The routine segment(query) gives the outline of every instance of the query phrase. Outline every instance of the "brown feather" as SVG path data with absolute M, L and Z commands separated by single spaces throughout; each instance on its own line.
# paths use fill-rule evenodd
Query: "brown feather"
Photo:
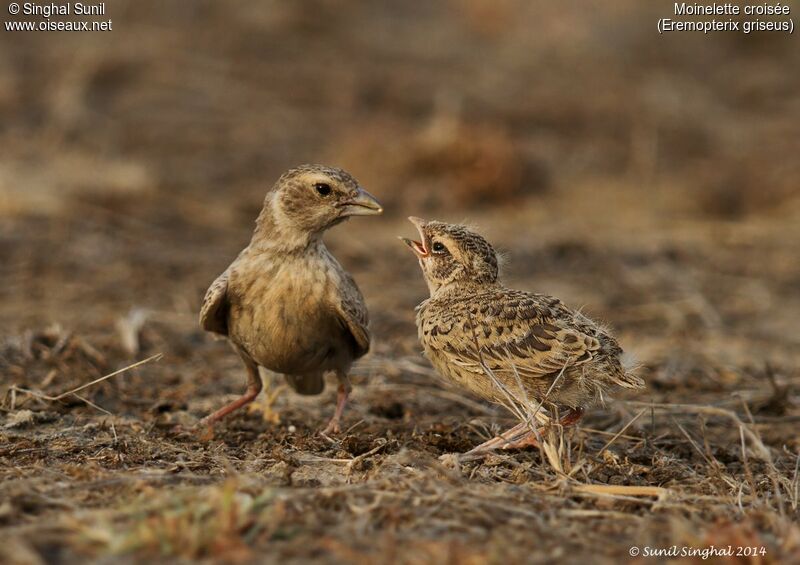
M 497 282 L 497 262 L 493 248 L 480 236 L 462 227 L 430 221 L 419 228 L 429 250 L 436 240 L 446 242 L 447 252 L 419 256 L 432 295 L 417 308 L 418 335 L 427 356 L 442 376 L 480 396 L 498 402 L 504 402 L 503 393 L 486 372 L 487 367 L 509 390 L 519 390 L 519 379 L 526 394 L 534 399 L 577 408 L 599 401 L 603 393 L 614 386 L 638 388 L 644 386 L 640 378 L 625 371 L 620 362 L 622 351 L 615 339 L 603 328 L 579 312 L 570 309 L 553 297 L 506 288 Z

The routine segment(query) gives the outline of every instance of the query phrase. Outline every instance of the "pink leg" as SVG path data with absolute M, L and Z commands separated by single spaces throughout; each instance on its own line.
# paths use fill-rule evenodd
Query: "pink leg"
M 326 427 L 322 432 L 324 434 L 336 434 L 340 433 L 340 421 L 344 411 L 349 395 L 351 388 L 347 375 L 337 373 L 337 376 L 340 382 L 338 387 L 336 408 L 333 416 Z
M 468 452 L 464 454 L 469 456 L 483 454 L 490 452 L 502 447 L 510 442 L 516 441 L 519 434 L 525 430 L 527 426 L 527 424 L 523 422 L 513 427 L 499 435 L 477 446 Z
M 231 413 L 253 401 L 258 395 L 262 388 L 262 381 L 258 371 L 258 367 L 251 359 L 240 352 L 240 356 L 245 364 L 247 371 L 248 383 L 246 391 L 242 396 L 227 405 L 201 420 L 200 425 L 204 425 L 212 428 L 217 422 Z
M 523 422 L 517 425 L 496 437 L 489 440 L 467 452 L 461 456 L 461 460 L 467 460 L 478 459 L 497 449 L 508 450 L 521 449 L 529 447 L 538 447 L 539 445 L 536 433 L 529 428 L 527 424 Z M 584 412 L 582 408 L 572 409 L 558 421 L 562 426 L 567 427 L 574 425 L 579 421 Z M 537 430 L 540 434 L 544 429 L 540 428 Z
M 506 450 L 521 449 L 529 447 L 539 447 L 539 444 L 536 433 L 528 429 L 526 434 L 513 441 L 509 441 L 501 446 L 501 449 Z M 581 418 L 584 412 L 584 408 L 575 408 L 568 411 L 558 422 L 564 427 L 569 427 L 576 424 Z M 539 427 L 538 431 L 540 435 L 545 430 Z
M 512 442 L 502 445 L 501 449 L 506 450 L 515 450 L 530 447 L 539 448 L 539 443 L 536 434 L 532 431 L 529 430 L 524 436 Z M 540 436 L 543 429 L 536 429 Z
M 565 427 L 569 427 L 578 423 L 578 422 L 582 417 L 584 413 L 584 409 L 581 407 L 577 407 L 579 408 L 570 409 L 569 412 L 560 419 L 560 424 Z

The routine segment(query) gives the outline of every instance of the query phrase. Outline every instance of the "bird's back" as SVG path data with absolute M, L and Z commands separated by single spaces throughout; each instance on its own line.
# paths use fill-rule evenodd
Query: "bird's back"
M 485 398 L 503 402 L 506 396 L 492 376 L 513 392 L 524 388 L 525 396 L 575 407 L 589 404 L 601 398 L 604 390 L 613 385 L 637 387 L 642 384 L 638 377 L 626 374 L 620 362 L 621 348 L 605 329 L 580 313 L 568 308 L 556 298 L 507 288 L 494 284 L 475 287 L 450 289 L 446 292 L 438 293 L 419 306 L 417 317 L 419 337 L 430 360 L 443 376 Z

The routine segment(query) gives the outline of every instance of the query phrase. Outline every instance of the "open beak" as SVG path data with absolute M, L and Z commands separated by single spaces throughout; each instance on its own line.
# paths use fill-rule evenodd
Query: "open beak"
M 342 216 L 353 216 L 378 215 L 383 213 L 383 208 L 376 198 L 360 187 L 355 197 L 343 203 L 343 209 Z
M 427 222 L 420 218 L 412 216 L 408 218 L 415 226 L 419 232 L 420 242 L 403 237 L 398 237 L 410 247 L 419 258 L 423 258 L 429 256 L 429 250 L 427 250 L 425 243 L 426 240 L 423 229 Z

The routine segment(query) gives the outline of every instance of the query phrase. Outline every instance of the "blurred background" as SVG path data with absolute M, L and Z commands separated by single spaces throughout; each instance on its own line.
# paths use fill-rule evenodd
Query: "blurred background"
M 101 327 L 133 307 L 193 317 L 205 288 L 246 242 L 265 193 L 283 170 L 306 161 L 344 166 L 385 203 L 388 218 L 353 222 L 331 234 L 331 244 L 377 304 L 376 325 L 387 332 L 399 326 L 413 336 L 411 308 L 425 295 L 421 277 L 392 236 L 411 232 L 402 218 L 410 214 L 473 223 L 509 254 L 507 277 L 515 283 L 585 305 L 624 330 L 653 329 L 659 338 L 740 324 L 736 333 L 751 347 L 798 346 L 800 268 L 797 263 L 800 159 L 800 53 L 794 37 L 776 33 L 657 35 L 656 20 L 670 13 L 673 3 L 626 0 L 603 6 L 587 1 L 458 0 L 436 3 L 357 2 L 344 0 L 310 0 L 298 2 L 107 2 L 114 31 L 91 33 L 2 33 L 0 42 L 0 324 L 9 333 L 56 322 L 78 327 Z
M 98 474 L 181 465 L 206 480 L 235 470 L 253 481 L 288 481 L 288 470 L 271 472 L 304 450 L 334 458 L 335 480 L 355 480 L 336 462 L 375 449 L 371 442 L 396 437 L 376 458 L 402 451 L 433 458 L 477 444 L 474 419 L 486 412 L 439 388 L 419 353 L 413 309 L 428 294 L 416 262 L 395 236 L 415 234 L 406 215 L 471 223 L 505 254 L 508 285 L 555 295 L 614 327 L 624 349 L 637 359 L 648 387 L 636 400 L 743 408 L 774 454 L 797 513 L 798 387 L 800 347 L 800 54 L 796 37 L 779 33 L 657 34 L 657 19 L 671 15 L 673 1 L 453 0 L 434 2 L 323 0 L 244 2 L 118 0 L 105 4 L 114 31 L 90 33 L 0 32 L 0 382 L 8 428 L 20 425 L 6 499 L 23 498 L 0 511 L 0 519 L 33 523 L 64 495 L 63 508 L 104 507 L 125 497 L 111 487 L 92 496 L 54 490 L 42 460 L 81 483 Z M 346 425 L 367 422 L 336 449 L 314 435 L 331 410 L 332 391 L 322 400 L 285 394 L 275 402 L 285 429 L 249 413 L 226 425 L 213 454 L 201 443 L 175 439 L 166 432 L 176 423 L 189 424 L 243 390 L 243 367 L 227 346 L 199 330 L 196 318 L 205 289 L 247 243 L 265 194 L 283 170 L 310 161 L 346 168 L 385 205 L 384 218 L 357 218 L 331 231 L 325 241 L 360 285 L 370 309 L 374 342 L 371 355 L 355 368 L 357 384 Z M 720 495 L 726 503 L 687 513 L 643 511 L 637 539 L 657 539 L 672 526 L 670 541 L 691 539 L 705 522 L 751 504 L 755 522 L 770 530 L 774 514 L 759 522 L 760 495 L 774 501 L 769 481 L 745 484 L 737 429 L 724 420 L 706 445 L 739 483 L 720 476 L 716 458 L 698 475 L 700 459 L 670 420 L 645 417 L 628 431 L 624 465 L 606 457 L 584 481 L 685 487 L 690 496 Z M 501 554 L 511 535 L 527 553 L 579 543 L 585 556 L 603 550 L 622 557 L 633 534 L 627 516 L 616 512 L 613 550 L 602 514 L 587 528 L 537 526 L 547 539 L 523 537 L 515 523 L 533 503 L 528 504 L 493 537 Z M 110 432 L 104 414 L 80 401 L 57 404 L 9 393 L 12 384 L 54 395 L 160 351 L 164 359 L 92 388 L 87 398 L 115 416 Z M 586 453 L 595 453 L 633 419 L 635 409 L 620 404 L 588 415 Z M 541 481 L 535 452 L 477 477 L 506 496 L 509 482 Z M 362 528 L 344 503 L 318 527 Z M 544 516 L 563 504 L 566 523 L 574 523 L 571 499 L 536 499 Z M 311 532 L 303 551 L 316 551 L 322 534 L 308 530 L 307 514 L 297 514 L 299 531 Z M 464 527 L 482 552 L 484 526 L 481 515 Z M 373 545 L 372 526 L 335 535 Z M 683 422 L 703 445 L 706 424 L 689 415 Z M 415 527 L 429 536 L 434 506 Z M 450 533 L 453 515 L 471 521 L 456 505 L 442 522 Z M 316 454 L 311 478 L 326 483 Z M 31 484 L 51 498 L 30 502 Z M 119 435 L 127 443 L 126 459 L 116 456 Z M 51 423 L 47 434 L 29 422 Z

